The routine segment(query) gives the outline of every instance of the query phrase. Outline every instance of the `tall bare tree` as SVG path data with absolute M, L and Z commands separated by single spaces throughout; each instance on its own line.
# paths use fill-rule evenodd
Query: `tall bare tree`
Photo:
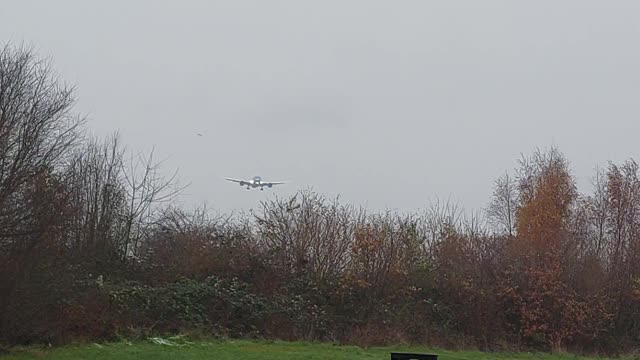
M 79 256 L 102 260 L 118 257 L 118 241 L 123 235 L 123 219 L 126 215 L 126 191 L 123 183 L 122 166 L 123 150 L 117 134 L 101 142 L 96 139 L 88 139 L 72 158 L 66 173 L 66 181 L 70 188 L 72 205 L 76 213 L 73 222 L 72 231 L 68 240 L 73 242 L 69 245 Z
M 498 228 L 502 232 L 510 236 L 514 236 L 515 226 L 515 216 L 518 203 L 517 185 L 514 179 L 510 177 L 508 173 L 506 173 L 498 178 L 495 183 L 492 200 L 487 210 L 487 216 L 492 225 Z
M 71 112 L 74 102 L 73 89 L 59 81 L 47 62 L 38 59 L 31 50 L 23 48 L 14 48 L 6 45 L 0 49 L 0 237 L 5 238 L 31 231 L 19 226 L 30 215 L 19 199 L 20 191 L 34 178 L 61 165 L 67 151 L 79 141 L 78 128 L 83 121 Z
M 35 53 L 29 49 L 5 45 L 0 47 L 0 328 L 6 329 L 6 314 L 12 312 L 11 306 L 29 308 L 28 302 L 35 299 L 34 291 L 44 288 L 38 284 L 52 272 L 53 263 L 60 264 L 57 248 L 64 222 L 64 211 L 66 199 L 65 187 L 60 181 L 60 175 L 68 151 L 78 143 L 81 119 L 73 114 L 72 109 L 74 102 L 73 89 L 59 81 L 47 62 L 37 58 Z
M 153 150 L 146 156 L 140 153 L 136 156 L 131 153 L 129 160 L 123 163 L 122 173 L 127 197 L 126 221 L 122 240 L 124 257 L 134 256 L 149 225 L 153 223 L 155 213 L 159 204 L 168 203 L 183 191 L 188 185 L 180 186 L 177 181 L 178 169 L 167 177 L 162 175 L 161 169 L 162 161 L 154 161 L 154 152 Z
M 178 187 L 175 180 L 177 172 L 166 178 L 160 174 L 160 162 L 153 161 L 153 152 L 147 157 L 142 156 L 125 158 L 126 151 L 116 134 L 102 143 L 91 139 L 78 152 L 69 166 L 67 181 L 71 186 L 73 203 L 77 213 L 73 235 L 78 249 L 83 255 L 91 254 L 102 259 L 121 260 L 135 254 L 147 226 L 153 222 L 157 205 L 171 200 L 185 187 Z

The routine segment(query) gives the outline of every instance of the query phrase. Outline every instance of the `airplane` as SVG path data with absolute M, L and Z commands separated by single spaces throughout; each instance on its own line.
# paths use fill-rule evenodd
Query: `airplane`
M 286 182 L 264 182 L 260 176 L 256 176 L 249 180 L 242 180 L 230 178 L 225 178 L 226 180 L 238 183 L 242 186 L 246 186 L 247 189 L 255 188 L 260 187 L 260 190 L 263 191 L 265 186 L 270 188 L 274 185 L 284 184 Z

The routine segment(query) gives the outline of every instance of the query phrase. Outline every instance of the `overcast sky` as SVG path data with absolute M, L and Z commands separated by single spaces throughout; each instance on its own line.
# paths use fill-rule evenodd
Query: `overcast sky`
M 423 1 L 326 1 L 239 1 L 53 1 L 3 0 L 0 9 L 0 41 L 28 44 L 50 59 L 61 77 L 77 87 L 78 111 L 88 117 L 88 128 L 102 136 L 118 130 L 130 148 L 147 152 L 155 145 L 168 173 L 179 166 L 181 182 L 192 183 L 182 201 L 188 204 L 208 203 L 210 207 L 225 210 L 254 208 L 261 199 L 288 195 L 308 186 L 330 197 L 340 195 L 346 201 L 378 210 L 387 208 L 405 211 L 425 208 L 436 197 L 455 200 L 468 209 L 479 209 L 488 203 L 494 178 L 515 167 L 520 154 L 555 145 L 568 157 L 581 189 L 587 190 L 595 167 L 638 157 L 640 130 L 640 1 L 544 1 Z M 258 174 L 269 180 L 288 180 L 292 183 L 266 191 L 248 191 L 221 179 L 225 176 L 248 178 Z

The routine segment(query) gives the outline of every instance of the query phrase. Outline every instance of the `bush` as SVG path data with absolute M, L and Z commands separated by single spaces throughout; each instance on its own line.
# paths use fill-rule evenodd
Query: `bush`
M 115 307 L 119 318 L 127 328 L 142 328 L 149 332 L 172 333 L 187 329 L 200 328 L 216 334 L 234 336 L 249 336 L 257 333 L 255 324 L 264 316 L 268 308 L 265 299 L 251 292 L 248 285 L 235 279 L 227 280 L 212 276 L 202 280 L 186 279 L 160 286 L 149 286 L 134 282 L 106 287 L 110 298 Z

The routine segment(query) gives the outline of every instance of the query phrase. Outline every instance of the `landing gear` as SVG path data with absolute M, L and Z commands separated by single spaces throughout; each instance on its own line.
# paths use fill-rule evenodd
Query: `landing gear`
M 264 188 L 262 187 L 259 189 L 262 191 L 264 191 Z

